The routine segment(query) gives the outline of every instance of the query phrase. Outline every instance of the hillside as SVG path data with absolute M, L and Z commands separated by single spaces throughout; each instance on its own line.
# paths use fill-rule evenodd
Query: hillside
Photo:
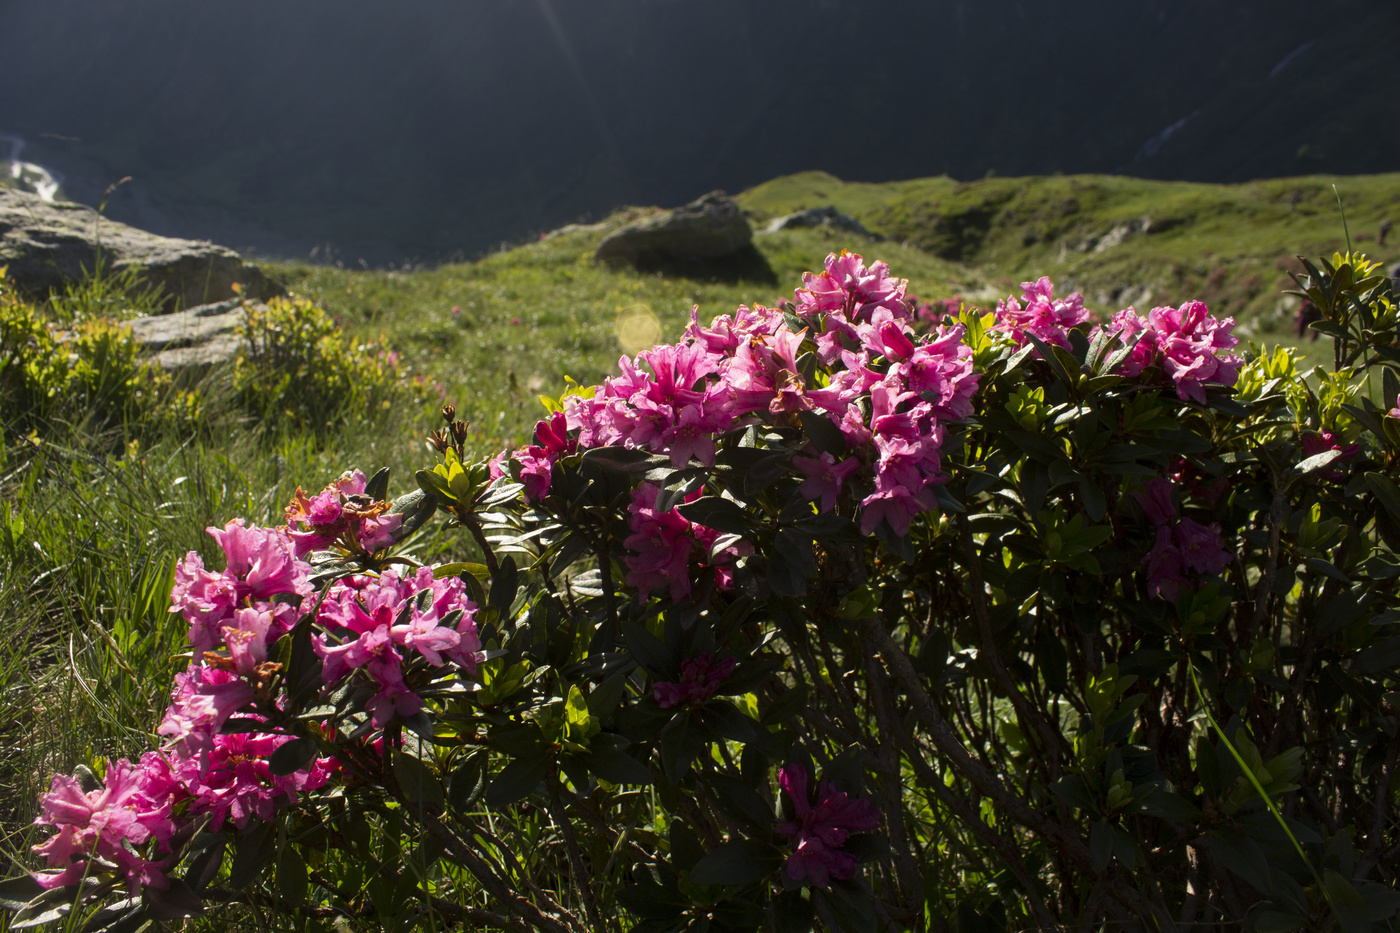
M 1332 183 L 1342 191 L 1355 245 L 1387 261 L 1400 260 L 1400 231 L 1378 249 L 1374 234 L 1383 217 L 1400 218 L 1400 175 L 1302 178 L 1228 186 L 1144 181 L 1107 176 L 992 178 L 970 184 L 939 178 L 884 184 L 847 183 L 821 172 L 772 179 L 737 198 L 760 229 L 772 216 L 832 203 L 884 238 L 868 239 L 823 227 L 756 234 L 755 243 L 769 270 L 746 278 L 701 280 L 601 266 L 592 256 L 603 235 L 630 215 L 622 211 L 603 224 L 560 233 L 474 261 L 412 271 L 356 270 L 301 263 L 272 264 L 271 273 L 328 307 L 348 327 L 369 337 L 383 332 L 414 372 L 470 412 L 485 442 L 519 440 L 538 416 L 537 395 L 558 393 L 566 375 L 586 384 L 615 371 L 617 356 L 679 335 L 695 305 L 703 321 L 743 303 L 780 301 L 830 252 L 846 248 L 886 261 L 924 299 L 958 296 L 988 308 L 1028 277 L 1050 275 L 1061 293 L 1081 288 L 1094 311 L 1105 316 L 1131 303 L 1145 310 L 1153 304 L 1204 298 L 1217 313 L 1237 316 L 1242 337 L 1262 342 L 1296 342 L 1286 270 L 1297 255 L 1319 255 L 1345 246 Z
M 746 191 L 739 200 L 758 220 L 828 203 L 860 219 L 871 230 L 935 256 L 976 269 L 1000 295 L 1028 276 L 1050 275 L 1063 290 L 1082 290 L 1093 307 L 1103 311 L 1199 296 L 1222 314 L 1233 314 L 1256 333 L 1272 333 L 1288 328 L 1288 303 L 1280 299 L 1298 255 L 1313 256 L 1345 248 L 1345 234 L 1334 185 L 1341 197 L 1354 246 L 1388 263 L 1400 259 L 1400 230 L 1391 234 L 1383 247 L 1376 240 L 1383 220 L 1400 221 L 1400 174 L 1337 177 L 1312 176 L 1223 185 L 1154 181 L 1102 175 L 986 179 L 965 183 L 942 177 L 880 185 L 847 183 L 826 174 L 813 172 L 776 179 Z

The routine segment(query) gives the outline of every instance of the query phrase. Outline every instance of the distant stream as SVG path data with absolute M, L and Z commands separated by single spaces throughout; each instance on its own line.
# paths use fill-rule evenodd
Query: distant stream
M 23 139 L 7 134 L 0 133 L 0 153 L 5 153 L 4 161 L 0 161 L 0 172 L 4 172 L 22 189 L 38 194 L 42 200 L 53 202 L 61 186 L 61 176 L 35 163 L 22 161 L 21 156 L 26 144 Z

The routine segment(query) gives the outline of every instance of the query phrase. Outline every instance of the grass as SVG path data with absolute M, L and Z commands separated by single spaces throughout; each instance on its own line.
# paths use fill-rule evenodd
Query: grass
M 31 439 L 0 431 L 0 782 L 0 853 L 19 865 L 36 837 L 31 822 L 48 775 L 104 755 L 135 756 L 148 747 L 184 643 L 183 627 L 166 612 L 174 562 L 191 548 L 218 564 L 205 527 L 242 515 L 254 522 L 275 522 L 295 487 L 317 488 L 347 468 L 393 467 L 392 494 L 412 488 L 412 471 L 428 461 L 422 442 L 442 401 L 450 399 L 473 424 L 471 448 L 482 454 L 522 442 L 543 410 L 536 396 L 558 394 L 566 375 L 588 385 L 616 371 L 617 356 L 678 335 L 696 305 L 702 321 L 743 304 L 780 302 L 831 251 L 847 248 L 886 262 L 924 299 L 965 295 L 986 307 L 1031 275 L 1049 274 L 1063 291 L 1082 288 L 1097 312 L 1204 297 L 1218 313 L 1234 313 L 1254 339 L 1292 343 L 1290 310 L 1279 297 L 1291 256 L 1329 252 L 1342 246 L 1342 229 L 1328 178 L 1291 179 L 1225 187 L 1094 177 L 998 179 L 962 184 L 943 178 L 880 184 L 846 183 L 817 172 L 773 180 L 738 197 L 757 223 L 792 210 L 834 203 L 885 238 L 866 240 L 823 228 L 756 235 L 759 263 L 741 273 L 700 278 L 599 266 L 591 254 L 608 227 L 567 232 L 470 262 L 417 271 L 356 271 L 297 263 L 270 264 L 270 274 L 330 310 L 351 336 L 382 337 L 402 354 L 402 371 L 413 386 L 389 409 L 356 418 L 312 441 L 238 418 L 210 375 L 211 426 L 197 437 L 160 436 L 132 445 L 139 425 L 102 432 L 53 423 Z M 1361 236 L 1400 208 L 1400 174 L 1339 180 L 1357 247 L 1376 248 Z M 112 289 L 86 286 L 57 297 L 52 310 L 68 319 L 121 305 Z M 421 556 L 448 555 L 443 538 L 426 541 Z M 1392 262 L 1400 251 L 1399 235 L 1379 257 Z
M 383 332 L 414 374 L 436 384 L 475 425 L 474 440 L 485 449 L 522 441 L 543 412 L 536 397 L 559 394 L 566 376 L 589 385 L 615 372 L 618 355 L 677 337 L 697 305 L 702 322 L 745 303 L 773 304 L 790 296 L 805 270 L 819 269 L 826 254 L 844 247 L 886 260 L 923 297 L 943 297 L 984 287 L 976 273 L 912 247 L 871 241 L 819 228 L 758 235 L 755 244 L 771 272 L 747 278 L 701 280 L 611 268 L 594 262 L 591 254 L 605 232 L 598 230 L 566 233 L 469 263 L 448 265 L 427 272 L 358 271 L 300 264 L 275 265 L 270 271 L 293 289 L 331 310 L 345 329 L 368 337 Z

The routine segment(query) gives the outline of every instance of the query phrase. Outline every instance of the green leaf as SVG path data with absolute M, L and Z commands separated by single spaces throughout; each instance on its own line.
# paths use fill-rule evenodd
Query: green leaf
M 753 788 L 739 780 L 721 775 L 710 778 L 711 787 L 715 790 L 718 804 L 732 816 L 748 824 L 751 829 L 760 832 L 766 832 L 772 825 L 774 816 L 770 808 Z
M 641 623 L 633 619 L 625 619 L 622 625 L 624 640 L 629 651 L 638 664 L 654 676 L 661 677 L 668 677 L 673 675 L 677 668 L 679 661 L 666 645 L 655 636 Z
M 489 571 L 484 564 L 469 562 L 455 562 L 434 566 L 434 579 L 439 580 L 464 574 L 469 574 L 479 580 L 489 579 Z
M 813 928 L 815 917 L 815 904 L 809 897 L 805 897 L 802 888 L 779 893 L 773 901 L 775 928 L 776 933 L 809 933 Z
M 391 471 L 389 467 L 384 467 L 377 471 L 367 483 L 365 487 L 364 494 L 374 501 L 384 501 L 387 497 L 388 483 Z
M 689 880 L 696 884 L 719 885 L 744 885 L 759 881 L 775 869 L 779 860 L 775 852 L 770 847 L 753 840 L 738 840 L 724 843 L 701 858 L 690 871 Z
M 599 750 L 582 756 L 581 760 L 588 771 L 601 780 L 620 785 L 651 785 L 654 780 L 652 773 L 647 767 L 636 759 L 622 751 L 616 750 Z
M 487 765 L 489 761 L 489 754 L 483 750 L 469 756 L 451 775 L 448 791 L 448 802 L 453 809 L 459 812 L 467 811 L 483 793 L 486 786 Z
M 1364 477 L 1365 483 L 1375 496 L 1393 517 L 1400 520 L 1400 490 L 1393 481 L 1381 473 L 1373 472 L 1365 472 Z
M 1328 902 L 1342 928 L 1348 933 L 1367 933 L 1371 930 L 1366 901 L 1351 883 L 1339 873 L 1331 869 L 1325 869 L 1323 875 L 1323 888 Z
M 281 897 L 291 904 L 298 905 L 305 902 L 309 880 L 307 865 L 295 845 L 287 845 L 278 857 L 276 876 L 278 891 Z
M 532 758 L 520 758 L 511 762 L 490 782 L 485 797 L 486 805 L 493 809 L 500 809 L 529 795 L 545 780 L 549 766 L 549 760 L 543 755 Z
M 447 502 L 455 502 L 457 497 L 453 494 L 446 478 L 436 472 L 427 470 L 419 470 L 414 474 L 421 492 L 428 496 L 437 498 Z
M 743 508 L 731 500 L 718 496 L 704 496 L 694 501 L 678 506 L 677 511 L 688 520 L 724 533 L 743 535 L 751 535 L 759 528 L 758 524 Z
M 1272 888 L 1268 861 L 1263 851 L 1255 841 L 1234 830 L 1218 829 L 1208 834 L 1208 841 L 1218 862 L 1225 866 L 1263 894 L 1268 895 Z
M 268 760 L 268 769 L 271 774 L 277 776 L 288 775 L 305 768 L 315 756 L 317 749 L 317 741 L 311 738 L 291 740 L 281 745 L 273 751 Z
M 583 455 L 583 461 L 594 465 L 606 470 L 633 475 L 644 473 L 650 468 L 654 455 L 648 451 L 640 448 L 610 447 L 588 449 Z
M 402 525 L 393 534 L 395 541 L 402 541 L 422 527 L 436 512 L 439 506 L 439 498 L 432 491 L 420 489 L 406 494 L 395 499 L 387 514 L 403 516 Z
M 44 890 L 30 874 L 23 874 L 0 882 L 0 905 L 11 910 L 18 910 L 35 897 L 42 894 Z
M 1317 471 L 1326 466 L 1342 454 L 1341 449 L 1331 449 L 1307 458 L 1297 464 L 1289 473 L 1289 477 L 1300 477 Z
M 272 822 L 257 822 L 240 834 L 236 842 L 235 855 L 230 869 L 229 886 L 235 889 L 241 889 L 256 881 L 272 858 L 275 853 L 276 837 L 276 825 Z
M 393 755 L 393 768 L 395 777 L 407 799 L 413 803 L 421 805 L 441 805 L 444 798 L 442 787 L 432 766 L 420 759 L 399 752 Z
M 829 453 L 839 460 L 847 455 L 848 447 L 844 434 L 827 416 L 811 411 L 798 411 L 798 418 L 806 435 L 820 453 Z

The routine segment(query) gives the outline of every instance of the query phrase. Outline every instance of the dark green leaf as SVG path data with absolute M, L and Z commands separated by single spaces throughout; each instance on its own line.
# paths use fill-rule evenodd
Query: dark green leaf
M 277 865 L 276 878 L 278 891 L 282 899 L 294 905 L 302 904 L 306 900 L 307 888 L 309 880 L 307 867 L 303 858 L 295 846 L 289 844 L 279 855 Z
M 393 532 L 393 536 L 396 541 L 402 541 L 422 527 L 436 513 L 440 499 L 429 490 L 419 489 L 406 494 L 395 499 L 387 514 L 404 516 L 400 528 Z
M 743 885 L 759 881 L 773 870 L 778 860 L 775 852 L 769 847 L 753 840 L 738 840 L 722 844 L 699 860 L 690 871 L 689 881 L 696 884 L 727 885 Z
M 839 459 L 844 458 L 849 450 L 844 434 L 827 416 L 811 411 L 799 411 L 798 417 L 806 435 L 819 452 L 828 453 Z
M 292 740 L 281 745 L 273 751 L 268 760 L 268 768 L 270 773 L 277 776 L 287 775 L 306 768 L 315 756 L 317 749 L 317 741 L 311 738 Z
M 589 772 L 598 778 L 613 784 L 624 785 L 648 785 L 654 782 L 653 776 L 647 767 L 625 752 L 616 750 L 598 750 L 590 753 L 582 757 L 582 762 Z
M 1217 861 L 1242 878 L 1261 893 L 1267 895 L 1271 890 L 1271 880 L 1268 861 L 1262 850 L 1255 841 L 1234 830 L 1218 829 L 1209 833 L 1208 840 Z
M 366 484 L 364 494 L 374 501 L 384 501 L 387 497 L 388 483 L 391 471 L 389 467 L 384 467 L 377 471 Z
M 545 779 L 550 765 L 549 761 L 544 755 L 538 757 L 516 759 L 509 764 L 491 781 L 485 796 L 486 805 L 493 809 L 500 809 L 531 794 Z
M 393 757 L 393 768 L 395 777 L 408 801 L 420 805 L 441 805 L 444 798 L 442 787 L 433 767 L 421 759 L 400 753 L 395 753 Z
M 240 834 L 235 844 L 235 854 L 230 871 L 228 885 L 234 889 L 240 889 L 247 886 L 259 877 L 275 853 L 276 833 L 276 825 L 272 822 L 256 822 Z
M 452 774 L 449 782 L 448 799 L 450 806 L 458 812 L 466 811 L 480 798 L 485 789 L 489 756 L 484 750 L 469 756 Z
M 664 678 L 674 676 L 679 662 L 677 658 L 663 642 L 655 636 L 639 621 L 627 618 L 623 623 L 623 635 L 627 648 L 636 662 L 654 676 Z
M 694 501 L 681 505 L 676 510 L 689 521 L 729 534 L 750 535 L 759 527 L 752 517 L 741 507 L 731 500 L 718 496 L 704 496 Z

